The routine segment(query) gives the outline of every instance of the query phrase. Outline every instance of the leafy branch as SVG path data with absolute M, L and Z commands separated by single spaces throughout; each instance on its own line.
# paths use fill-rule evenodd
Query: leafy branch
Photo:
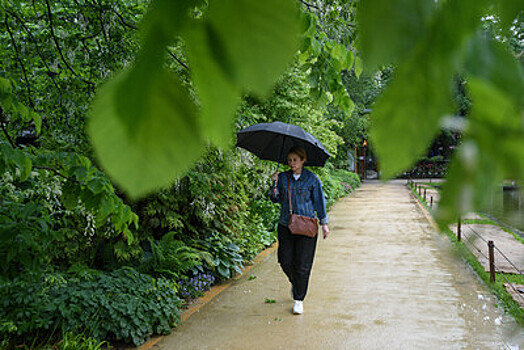
M 56 34 L 54 30 L 53 19 L 53 18 L 50 5 L 48 0 L 46 0 L 46 4 L 48 17 L 49 21 L 50 32 L 60 57 L 62 61 L 71 72 L 73 75 L 79 78 L 84 82 L 89 85 L 89 86 L 94 87 L 94 83 L 85 79 L 78 74 L 76 72 L 65 58 L 60 45 L 56 36 Z
M 7 15 L 5 18 L 5 23 L 6 29 L 10 37 L 13 46 L 15 50 L 15 55 L 18 62 L 23 73 L 24 79 L 26 83 L 26 87 L 28 95 L 28 102 L 30 106 L 34 106 L 33 102 L 32 101 L 30 84 L 28 78 L 27 79 L 27 74 L 25 66 L 20 56 L 20 52 L 18 46 L 11 30 L 9 26 L 8 17 Z
M 321 11 L 321 9 L 317 6 L 311 4 L 303 0 L 299 0 L 302 4 L 306 5 L 306 6 L 309 11 L 310 11 L 312 7 L 313 8 L 318 9 L 316 10 Z
M 13 148 L 19 148 L 19 147 L 12 139 L 7 130 L 5 125 L 3 108 L 0 105 L 0 122 L 2 130 L 6 138 L 10 144 Z
M 190 69 L 187 65 L 180 60 L 175 54 L 168 49 L 167 50 L 168 54 L 174 59 L 182 66 L 187 70 L 189 71 Z
M 127 23 L 121 14 L 113 8 L 112 7 L 112 11 L 115 13 L 119 20 L 122 25 L 123 26 L 134 30 L 138 30 L 138 27 L 132 24 Z
M 53 72 L 52 71 L 47 62 L 41 51 L 37 41 L 31 31 L 25 24 L 23 20 L 14 12 L 7 9 L 6 8 L 6 13 L 15 18 L 26 32 L 33 43 L 35 47 L 37 53 L 49 73 Z M 61 94 L 61 90 L 58 85 L 55 79 L 53 74 L 46 74 L 51 80 L 57 90 L 59 94 Z
M 38 166 L 34 165 L 33 167 L 34 169 L 45 170 L 49 171 L 62 178 L 67 180 L 71 180 L 76 181 L 76 180 L 69 177 L 63 174 L 57 170 L 53 168 L 44 166 Z

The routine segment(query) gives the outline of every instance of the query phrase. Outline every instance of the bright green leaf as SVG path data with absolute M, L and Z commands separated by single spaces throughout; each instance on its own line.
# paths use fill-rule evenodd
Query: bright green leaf
M 137 131 L 144 123 L 148 123 L 148 106 L 146 101 L 150 101 L 158 80 L 158 76 L 163 74 L 162 70 L 167 45 L 172 41 L 174 36 L 183 26 L 187 17 L 187 10 L 194 2 L 187 0 L 156 0 L 151 3 L 151 8 L 144 19 L 142 31 L 143 43 L 135 64 L 121 80 L 121 84 L 116 89 L 116 116 L 130 135 L 135 136 Z
M 422 63 L 406 62 L 405 66 L 399 67 L 397 79 L 393 81 L 384 94 L 377 102 L 373 109 L 371 125 L 371 136 L 374 148 L 379 156 L 384 177 L 388 178 L 411 166 L 416 159 L 423 155 L 432 140 L 440 130 L 439 118 L 444 114 L 452 112 L 450 90 L 451 72 L 428 62 Z
M 23 166 L 20 168 L 21 172 L 21 173 L 20 177 L 21 181 L 25 181 L 28 177 L 29 178 L 32 168 L 32 163 L 30 158 L 26 156 L 23 157 L 25 158 L 24 161 Z
M 223 0 L 219 2 L 212 2 L 209 6 L 209 25 L 206 29 L 215 59 L 230 78 L 240 87 L 246 88 L 256 94 L 263 95 L 267 93 L 276 79 L 284 70 L 298 50 L 300 27 L 299 12 L 295 2 L 291 0 L 268 0 L 264 1 L 246 0 Z
M 358 57 L 356 57 L 355 60 L 355 66 L 354 64 L 355 74 L 358 79 L 363 71 L 363 64 L 362 60 Z
M 355 64 L 355 57 L 353 52 L 349 50 L 347 51 L 346 64 L 346 68 L 347 70 L 351 70 L 353 67 L 354 62 Z M 359 71 L 357 75 L 357 69 L 355 66 L 355 71 L 357 78 L 359 77 L 362 70 L 362 63 L 360 59 L 358 58 L 357 57 L 357 61 L 359 61 L 359 65 L 360 73 Z
M 309 37 L 314 35 L 316 33 L 317 21 L 316 16 L 314 16 L 308 12 L 302 12 L 301 14 L 301 18 L 303 29 L 304 31 L 302 35 L 305 37 Z
M 12 86 L 11 82 L 7 79 L 0 77 L 0 100 L 3 100 L 4 98 L 12 93 Z
M 402 59 L 408 56 L 420 38 L 426 33 L 428 21 L 433 13 L 438 3 L 432 0 L 366 0 L 360 2 L 358 18 L 361 26 L 361 49 L 367 68 L 373 69 L 382 65 Z
M 41 133 L 42 122 L 42 118 L 40 114 L 33 112 L 32 114 L 32 118 L 34 122 L 37 135 Z
M 106 183 L 106 182 L 103 178 L 97 177 L 95 177 L 91 179 L 87 185 L 88 189 L 94 194 L 98 194 L 102 192 L 104 190 Z
M 319 42 L 316 38 L 312 38 L 311 43 L 312 55 L 314 56 L 318 56 L 320 53 L 322 48 L 321 45 L 320 40 Z
M 348 117 L 352 114 L 355 106 L 354 103 L 349 96 L 350 95 L 345 94 L 343 97 L 341 102 L 340 105 L 344 112 L 347 118 Z
M 480 0 L 475 2 L 451 0 L 442 4 L 428 30 L 420 30 L 428 35 L 416 38 L 420 39 L 413 53 L 398 66 L 395 77 L 384 94 L 377 102 L 373 109 L 371 134 L 373 145 L 379 156 L 385 178 L 393 176 L 411 165 L 424 153 L 432 140 L 440 130 L 440 118 L 445 114 L 453 114 L 452 104 L 451 85 L 456 57 L 460 54 L 465 41 L 473 35 L 479 25 L 482 12 L 487 1 Z
M 467 44 L 465 52 L 466 60 L 465 64 L 467 73 L 490 82 L 509 96 L 512 96 L 515 103 L 524 107 L 524 72 L 522 66 L 510 51 L 510 48 L 501 43 L 493 40 L 487 35 L 480 32 Z
M 468 128 L 465 132 L 466 138 L 458 150 L 449 172 L 448 179 L 444 188 L 438 216 L 440 224 L 444 226 L 456 220 L 457 216 L 473 211 L 482 210 L 490 194 L 490 190 L 499 184 L 505 178 L 524 179 L 524 127 L 521 122 L 521 113 L 510 96 L 496 86 L 482 78 L 470 77 L 468 84 L 473 101 L 473 107 L 469 118 Z
M 200 120 L 203 137 L 208 138 L 217 145 L 225 147 L 231 138 L 233 116 L 238 104 L 240 95 L 240 89 L 235 87 L 217 61 L 213 59 L 211 38 L 206 35 L 204 27 L 202 23 L 196 23 L 189 27 L 185 34 L 188 42 L 188 52 L 190 60 L 192 63 L 192 73 L 195 84 L 198 90 L 198 95 L 202 106 Z
M 134 236 L 132 232 L 126 227 L 127 228 L 124 228 L 123 232 L 125 239 L 129 245 L 133 244 L 134 240 Z
M 27 122 L 31 120 L 31 114 L 29 109 L 24 105 L 20 103 L 18 103 L 16 108 L 22 121 Z
M 341 70 L 343 66 L 345 68 L 347 65 L 348 51 L 344 46 L 337 44 L 331 49 L 330 55 L 331 53 L 332 58 L 334 58 L 340 62 L 341 68 Z
M 195 111 L 192 103 L 176 82 L 166 73 L 158 76 L 151 87 L 152 91 L 143 102 L 145 106 L 143 119 L 148 121 L 136 128 L 135 137 L 131 138 L 117 114 L 115 103 L 115 91 L 121 81 L 122 76 L 106 84 L 100 91 L 94 103 L 89 128 L 89 132 L 96 152 L 101 164 L 107 172 L 131 197 L 135 198 L 167 185 L 177 177 L 183 175 L 200 155 L 203 148 L 203 144 L 196 124 Z

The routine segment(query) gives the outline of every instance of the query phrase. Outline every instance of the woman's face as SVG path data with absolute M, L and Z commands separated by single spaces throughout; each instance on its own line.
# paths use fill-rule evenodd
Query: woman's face
M 288 155 L 288 164 L 290 168 L 294 173 L 301 170 L 302 169 L 305 162 L 305 160 L 300 158 L 297 154 L 291 153 L 289 154 Z

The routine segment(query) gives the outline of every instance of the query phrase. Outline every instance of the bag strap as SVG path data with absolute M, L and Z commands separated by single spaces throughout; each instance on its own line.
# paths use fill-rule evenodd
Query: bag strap
M 290 177 L 288 172 L 287 174 L 287 178 L 288 192 L 289 206 L 290 210 L 290 214 L 292 214 L 292 203 L 291 199 L 290 182 Z

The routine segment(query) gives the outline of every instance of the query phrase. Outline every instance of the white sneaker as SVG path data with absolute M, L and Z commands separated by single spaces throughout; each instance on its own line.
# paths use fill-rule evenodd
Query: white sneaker
M 301 301 L 295 300 L 294 303 L 293 310 L 293 314 L 300 315 L 303 313 L 303 301 Z

